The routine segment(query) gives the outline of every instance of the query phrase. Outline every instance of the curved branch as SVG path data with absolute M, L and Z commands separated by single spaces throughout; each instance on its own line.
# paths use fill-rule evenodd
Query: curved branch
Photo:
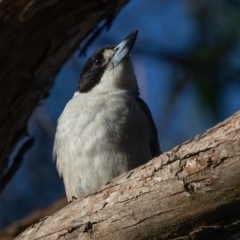
M 24 231 L 17 239 L 106 239 L 173 239 L 178 238 L 187 239 L 209 239 L 226 239 L 231 236 L 233 238 L 240 235 L 240 182 L 239 178 L 240 172 L 240 111 L 233 116 L 204 133 L 165 153 L 142 166 L 118 177 L 105 186 L 68 205 L 59 211 Z
M 0 125 L 5 127 L 0 128 L 0 139 L 5 140 L 0 142 L 0 178 L 7 166 L 9 155 L 20 138 L 27 134 L 26 126 L 28 118 L 39 102 L 48 92 L 54 81 L 56 75 L 63 64 L 67 60 L 80 44 L 102 20 L 107 19 L 105 26 L 109 27 L 113 20 L 120 10 L 127 2 L 127 0 L 119 0 L 113 1 L 109 0 L 99 1 L 94 0 L 82 1 L 70 0 L 66 1 L 52 0 L 5 0 L 0 2 L 0 27 L 1 31 L 0 38 L 0 64 L 1 68 L 0 75 Z

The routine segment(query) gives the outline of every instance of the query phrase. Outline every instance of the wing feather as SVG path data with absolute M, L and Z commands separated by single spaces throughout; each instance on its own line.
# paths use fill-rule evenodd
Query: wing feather
M 147 117 L 151 126 L 152 131 L 153 135 L 153 137 L 150 143 L 149 147 L 151 151 L 152 155 L 152 157 L 156 157 L 160 155 L 161 153 L 161 151 L 158 138 L 158 134 L 157 129 L 151 114 L 150 110 L 145 102 L 139 97 L 137 97 L 137 101 L 140 105 L 140 106 Z

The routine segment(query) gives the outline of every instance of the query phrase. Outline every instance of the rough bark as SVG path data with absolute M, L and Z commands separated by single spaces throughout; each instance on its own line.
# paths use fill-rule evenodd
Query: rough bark
M 66 1 L 54 0 L 0 0 L 0 64 L 1 68 L 0 75 L 0 163 L 0 179 L 7 165 L 9 156 L 17 141 L 26 134 L 26 124 L 30 115 L 39 102 L 48 92 L 53 83 L 55 77 L 60 68 L 84 39 L 88 36 L 101 20 L 106 20 L 105 26 L 109 27 L 112 21 L 122 7 L 126 4 L 127 0 L 117 0 L 113 1 L 109 0 L 70 0 Z
M 235 239 L 240 236 L 240 182 L 239 178 L 240 172 L 240 111 L 233 116 L 204 133 L 194 138 L 140 167 L 120 176 L 101 188 L 69 204 L 64 208 L 29 228 L 16 238 L 18 239 L 116 239 Z

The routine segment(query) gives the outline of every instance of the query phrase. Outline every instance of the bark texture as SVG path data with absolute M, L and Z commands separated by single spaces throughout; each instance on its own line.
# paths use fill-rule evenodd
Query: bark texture
M 101 188 L 69 204 L 64 208 L 29 228 L 16 238 L 19 239 L 96 239 L 100 240 L 119 239 L 205 239 L 237 239 L 240 235 L 240 111 L 233 116 L 204 133 L 194 138 L 140 167 L 120 176 Z
M 30 115 L 39 102 L 48 92 L 54 81 L 56 75 L 60 68 L 84 39 L 90 34 L 100 21 L 106 20 L 105 26 L 109 27 L 112 21 L 122 7 L 126 4 L 127 0 L 117 0 L 113 1 L 109 0 L 70 0 L 66 1 L 54 0 L 0 0 L 0 64 L 1 68 L 0 75 L 0 163 L 0 179 L 7 165 L 9 156 L 17 141 L 26 134 L 26 124 Z

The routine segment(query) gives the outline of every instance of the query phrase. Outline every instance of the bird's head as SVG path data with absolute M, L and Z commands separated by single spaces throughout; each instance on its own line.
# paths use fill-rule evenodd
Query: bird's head
M 78 88 L 78 92 L 82 93 L 86 93 L 92 91 L 113 91 L 121 89 L 131 91 L 138 94 L 138 88 L 136 78 L 134 72 L 133 67 L 129 59 L 129 56 L 134 45 L 135 41 L 137 37 L 137 30 L 135 30 L 117 46 L 106 46 L 99 49 L 89 58 L 84 67 L 80 79 L 80 83 Z

